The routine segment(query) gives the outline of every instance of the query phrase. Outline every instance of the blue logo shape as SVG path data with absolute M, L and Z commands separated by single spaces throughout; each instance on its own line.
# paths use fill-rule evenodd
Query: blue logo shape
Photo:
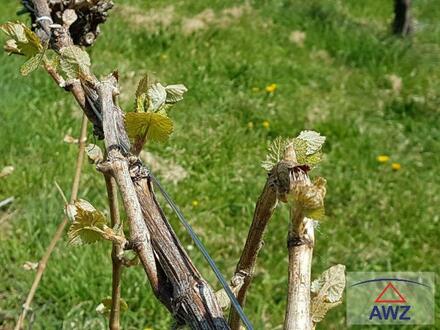
M 435 273 L 430 273 L 396 272 L 392 273 L 352 272 L 347 274 L 347 322 L 349 325 L 358 324 L 398 324 L 402 325 L 425 324 L 434 324 L 434 283 Z

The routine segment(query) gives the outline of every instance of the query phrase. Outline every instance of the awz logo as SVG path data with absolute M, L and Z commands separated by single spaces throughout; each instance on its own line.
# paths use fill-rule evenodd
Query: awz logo
M 398 325 L 427 324 L 434 324 L 434 273 L 349 273 L 347 287 L 347 322 L 349 325 L 356 324 L 394 324 Z
M 411 319 L 407 314 L 411 307 L 412 306 L 381 306 L 380 305 L 381 309 L 380 311 L 379 306 L 375 305 L 374 306 L 369 318 L 371 321 L 374 317 L 380 320 L 388 320 L 389 318 L 395 320 L 399 319 L 400 320 L 404 320 L 408 321 Z
M 369 318 L 371 320 L 376 317 L 379 320 L 387 320 L 390 318 L 394 320 L 398 319 L 403 321 L 407 321 L 411 320 L 410 316 L 406 316 L 411 308 L 411 305 L 391 305 L 394 304 L 402 304 L 407 303 L 405 298 L 390 281 L 387 286 L 383 290 L 375 300 L 374 302 L 379 304 L 381 303 L 390 305 L 374 305 Z M 397 299 L 385 299 L 384 296 L 390 295 L 395 295 Z

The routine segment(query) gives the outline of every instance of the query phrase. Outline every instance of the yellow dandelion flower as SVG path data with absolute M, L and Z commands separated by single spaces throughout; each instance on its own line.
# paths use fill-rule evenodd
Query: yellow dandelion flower
M 268 120 L 264 120 L 266 121 L 263 121 L 262 125 L 265 129 L 269 129 L 270 125 L 270 122 Z
M 265 87 L 266 92 L 270 93 L 274 93 L 277 88 L 277 84 L 273 83 Z
M 193 208 L 194 207 L 198 207 L 199 205 L 199 201 L 197 200 L 193 200 L 192 203 Z
M 387 155 L 378 155 L 380 156 L 376 156 L 378 157 L 376 158 L 379 163 L 387 163 L 390 159 L 391 158 Z
M 248 122 L 247 127 L 250 129 L 252 129 L 254 126 L 253 122 Z
M 392 169 L 395 171 L 397 171 L 401 169 L 401 165 L 402 164 L 398 163 L 395 162 L 391 164 Z

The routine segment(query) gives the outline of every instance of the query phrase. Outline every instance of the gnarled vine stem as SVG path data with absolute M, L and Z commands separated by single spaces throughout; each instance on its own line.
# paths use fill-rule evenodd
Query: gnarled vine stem
M 114 74 L 99 82 L 91 73 L 87 81 L 76 79 L 65 82 L 52 67 L 46 66 L 47 71 L 58 84 L 70 91 L 93 123 L 96 131 L 103 135 L 108 155 L 106 161 L 97 166 L 99 170 L 113 177 L 118 185 L 127 215 L 130 232 L 130 240 L 147 274 L 155 294 L 159 299 L 172 313 L 178 324 L 187 324 L 194 329 L 229 329 L 212 290 L 194 266 L 178 240 L 157 202 L 148 177 L 148 172 L 137 157 L 127 152 L 128 139 L 124 128 L 123 113 L 115 102 L 117 95 L 117 78 Z M 51 29 L 51 48 L 57 51 L 74 43 L 69 32 L 64 26 L 56 26 Z M 46 7 L 37 4 L 45 0 L 33 0 L 36 17 L 51 16 Z M 102 116 L 102 123 L 96 112 L 96 107 Z

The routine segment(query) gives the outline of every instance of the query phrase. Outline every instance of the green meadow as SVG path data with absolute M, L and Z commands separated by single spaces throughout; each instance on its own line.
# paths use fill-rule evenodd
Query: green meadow
M 168 142 L 145 146 L 154 170 L 199 235 L 226 278 L 232 275 L 244 244 L 256 201 L 264 185 L 267 175 L 261 166 L 269 142 L 278 136 L 295 136 L 303 129 L 314 129 L 327 137 L 323 162 L 310 174 L 327 178 L 326 218 L 317 229 L 313 265 L 314 277 L 333 265 L 343 263 L 349 271 L 440 271 L 440 6 L 436 0 L 414 0 L 415 33 L 408 39 L 391 36 L 392 0 L 325 0 L 197 1 L 119 0 L 90 52 L 94 72 L 103 75 L 117 69 L 120 76 L 122 109 L 132 111 L 137 83 L 147 71 L 168 84 L 184 83 L 190 91 L 170 113 L 176 128 Z M 27 262 L 38 262 L 63 216 L 63 201 L 56 187 L 56 181 L 69 197 L 78 146 L 64 142 L 65 134 L 78 138 L 82 113 L 70 95 L 57 87 L 42 69 L 22 78 L 18 70 L 24 59 L 2 53 L 0 57 L 0 169 L 11 164 L 16 171 L 0 180 L 0 201 L 14 195 L 14 203 L 0 209 L 0 329 L 12 329 L 36 272 L 22 267 Z M 94 310 L 102 299 L 111 295 L 111 275 L 110 244 L 104 242 L 82 247 L 70 247 L 65 234 L 51 258 L 35 298 L 31 315 L 32 329 L 105 329 L 106 320 Z M 280 204 L 269 226 L 245 310 L 257 329 L 282 329 L 287 288 L 287 254 L 288 206 Z M 124 268 L 122 295 L 130 308 L 122 317 L 123 329 L 168 329 L 172 323 L 169 313 L 155 299 L 141 267 Z M 106 211 L 105 183 L 92 165 L 85 162 L 79 195 L 101 210 Z M 172 225 L 200 271 L 215 289 L 220 288 L 212 272 L 178 221 L 164 204 Z M 346 329 L 344 304 L 330 312 L 319 329 Z M 26 16 L 17 17 L 18 1 L 3 1 L 0 21 L 29 20 Z M 93 136 L 90 128 L 88 142 L 100 144 Z M 387 161 L 379 162 L 377 156 L 389 156 Z M 440 300 L 437 296 L 436 310 L 439 317 Z

